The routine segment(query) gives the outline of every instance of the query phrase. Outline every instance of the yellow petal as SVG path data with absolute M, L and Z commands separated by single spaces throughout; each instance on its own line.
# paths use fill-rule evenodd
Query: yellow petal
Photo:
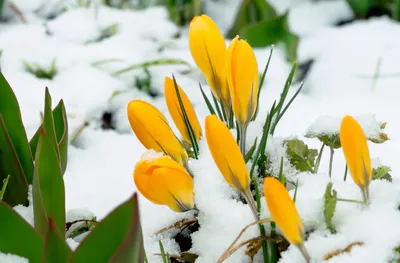
M 230 102 L 229 91 L 227 85 L 225 68 L 226 46 L 224 39 L 217 26 L 213 20 L 206 15 L 202 15 L 194 17 L 190 24 L 189 31 L 189 42 L 191 54 L 197 65 L 206 77 L 207 81 L 211 88 L 214 95 L 218 100 L 222 100 L 225 106 L 230 108 Z
M 185 124 L 184 116 L 181 110 L 180 104 L 178 98 L 175 88 L 173 79 L 166 77 L 164 84 L 164 93 L 167 106 L 170 114 L 173 120 L 180 132 L 183 138 L 186 143 L 191 144 L 189 133 Z M 195 112 L 191 103 L 187 96 L 181 88 L 182 87 L 178 86 L 180 96 L 188 118 L 191 126 L 193 130 L 196 140 L 199 140 L 202 135 L 202 131 Z
M 134 181 L 137 188 L 144 197 L 155 204 L 166 205 L 170 207 L 173 211 L 180 212 L 188 211 L 194 207 L 194 195 L 193 191 L 194 187 L 193 181 L 191 177 L 182 166 L 167 156 L 163 156 L 153 160 L 142 160 L 137 163 L 134 172 Z
M 353 117 L 349 116 L 345 116 L 342 121 L 340 129 L 340 140 L 341 144 L 349 170 L 354 182 L 363 189 L 367 188 L 368 185 L 372 177 L 372 173 L 370 157 L 366 137 L 361 127 L 358 123 Z
M 257 62 L 251 46 L 244 40 L 239 40 L 239 35 L 233 39 L 227 51 L 226 65 L 228 85 L 232 102 L 233 110 L 236 118 L 240 126 L 246 125 L 251 119 L 255 113 L 257 105 L 257 97 L 259 88 L 258 79 L 259 78 Z
M 139 141 L 148 149 L 154 149 L 155 151 L 162 152 L 170 156 L 178 162 L 182 164 L 186 162 L 188 158 L 186 151 L 169 126 L 167 121 L 160 111 L 150 104 L 141 100 L 133 100 L 128 105 L 127 113 L 130 124 Z
M 264 193 L 269 211 L 270 211 L 271 216 L 288 241 L 293 244 L 297 245 L 301 245 L 303 242 L 304 230 L 303 225 L 293 201 L 292 200 L 283 184 L 276 179 L 272 177 L 266 177 L 264 181 Z
M 205 124 L 205 129 L 206 137 L 209 149 L 216 164 L 227 182 L 234 188 L 243 193 L 249 189 L 249 174 L 245 162 L 238 146 L 233 136 L 225 124 L 214 115 L 210 115 L 206 117 Z

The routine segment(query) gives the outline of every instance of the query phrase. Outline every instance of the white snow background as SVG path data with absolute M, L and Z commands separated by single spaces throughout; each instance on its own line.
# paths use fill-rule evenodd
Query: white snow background
M 134 166 L 145 150 L 130 128 L 126 114 L 126 107 L 129 100 L 142 98 L 159 108 L 165 115 L 177 133 L 162 96 L 153 99 L 133 87 L 134 81 L 132 72 L 114 78 L 111 73 L 128 65 L 163 58 L 183 59 L 195 67 L 188 45 L 187 28 L 181 29 L 168 20 L 168 14 L 162 7 L 150 8 L 143 11 L 126 11 L 100 7 L 96 16 L 94 9 L 72 8 L 52 20 L 43 20 L 44 16 L 60 3 L 55 0 L 13 0 L 26 15 L 29 24 L 14 23 L 0 24 L 1 70 L 13 88 L 19 101 L 25 126 L 30 139 L 40 124 L 40 113 L 43 108 L 45 86 L 49 87 L 54 107 L 60 98 L 65 101 L 71 138 L 86 120 L 89 124 L 69 149 L 68 167 L 64 176 L 66 191 L 66 203 L 69 218 L 82 214 L 92 213 L 101 219 L 136 190 L 132 176 Z M 347 114 L 359 117 L 365 131 L 373 134 L 379 122 L 388 122 L 385 132 L 389 134 L 390 140 L 380 145 L 369 143 L 370 153 L 375 167 L 382 164 L 392 168 L 393 182 L 373 181 L 370 186 L 371 204 L 368 208 L 361 205 L 339 202 L 333 221 L 339 233 L 333 236 L 326 228 L 323 216 L 323 194 L 328 181 L 328 151 L 324 152 L 319 175 L 304 173 L 296 176 L 300 184 L 297 195 L 296 206 L 306 225 L 313 224 L 316 228 L 305 244 L 314 262 L 323 262 L 323 254 L 346 247 L 351 242 L 362 241 L 365 245 L 352 248 L 352 252 L 333 257 L 329 262 L 351 263 L 358 262 L 372 263 L 389 262 L 393 254 L 393 248 L 400 245 L 400 179 L 400 142 L 400 25 L 386 17 L 374 18 L 337 27 L 335 23 L 353 18 L 352 12 L 344 0 L 323 1 L 299 0 L 270 0 L 281 14 L 290 6 L 289 25 L 301 39 L 298 51 L 298 64 L 315 60 L 306 78 L 304 88 L 279 124 L 275 133 L 277 137 L 269 141 L 268 149 L 279 161 L 284 151 L 279 145 L 281 138 L 295 136 L 305 141 L 310 147 L 319 149 L 320 141 L 303 137 L 308 130 L 328 132 L 338 130 L 341 117 Z M 247 206 L 229 198 L 233 191 L 223 179 L 213 161 L 204 139 L 200 144 L 201 158 L 190 163 L 195 176 L 195 202 L 201 213 L 199 218 L 200 230 L 192 235 L 193 247 L 191 251 L 199 255 L 197 263 L 215 262 L 245 226 L 253 221 L 252 214 Z M 179 247 L 171 238 L 171 231 L 155 237 L 153 233 L 191 214 L 178 214 L 166 207 L 153 204 L 140 195 L 139 204 L 146 251 L 149 262 L 160 262 L 158 241 L 161 237 L 167 253 L 179 254 Z M 260 99 L 260 114 L 249 130 L 248 148 L 260 133 L 263 122 L 273 100 L 278 98 L 292 65 L 286 61 L 283 49 L 279 46 L 275 49 Z M 207 87 L 199 69 L 189 76 L 180 74 L 187 66 L 171 66 L 150 67 L 154 89 L 162 94 L 164 77 L 174 73 L 178 82 L 192 101 L 202 126 L 208 112 L 198 87 L 199 80 Z M 345 163 L 342 150 L 335 151 L 332 180 L 340 198 L 361 199 L 360 191 L 350 178 L 343 183 Z M 235 16 L 240 0 L 206 0 L 206 11 L 225 33 Z M 21 60 L 49 65 L 56 57 L 58 73 L 53 80 L 39 79 L 25 70 Z M 84 44 L 99 36 L 100 30 L 115 23 L 119 25 L 118 34 L 99 43 Z M 306 262 L 294 246 L 283 254 L 280 263 Z M 258 60 L 259 70 L 263 70 L 271 48 L 254 49 Z M 112 113 L 115 130 L 101 130 L 101 117 L 106 112 Z M 242 248 L 232 255 L 226 262 L 251 262 Z M 0 254 L 0 262 L 25 262 L 22 258 Z M 31 208 L 16 207 L 17 211 L 32 223 Z M 122 59 L 123 61 L 96 67 L 90 64 L 107 59 Z M 373 78 L 379 58 L 382 62 L 379 77 L 374 84 Z M 250 238 L 258 234 L 257 227 L 252 227 L 243 238 Z M 287 162 L 284 167 L 286 176 L 293 176 L 293 170 Z M 268 217 L 269 213 L 263 198 L 263 217 Z M 296 82 L 288 93 L 290 98 L 298 87 Z M 115 97 L 113 93 L 121 90 L 125 92 Z M 72 247 L 78 245 L 72 240 L 68 240 Z M 261 262 L 259 256 L 254 262 Z

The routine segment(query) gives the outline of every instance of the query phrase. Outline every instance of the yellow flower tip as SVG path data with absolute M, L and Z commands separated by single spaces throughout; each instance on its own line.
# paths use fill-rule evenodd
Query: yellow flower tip
M 240 126 L 247 125 L 255 113 L 257 105 L 257 100 L 259 80 L 258 68 L 256 58 L 250 45 L 244 40 L 240 40 L 238 35 L 232 41 L 228 49 L 226 59 L 226 73 L 230 95 L 235 116 Z
M 227 182 L 235 189 L 242 193 L 246 192 L 249 188 L 250 180 L 249 174 L 245 162 L 238 146 L 233 136 L 225 124 L 214 115 L 208 115 L 205 120 L 205 132 L 208 146 L 214 161 Z
M 354 182 L 361 188 L 363 192 L 367 193 L 368 192 L 367 188 L 372 178 L 372 171 L 370 158 L 368 146 L 366 137 L 360 125 L 353 117 L 346 115 L 342 120 L 340 128 L 340 140 L 348 168 L 352 177 Z
M 196 16 L 191 22 L 189 28 L 189 45 L 192 56 L 197 65 L 204 74 L 213 93 L 216 98 L 223 101 L 224 106 L 230 108 L 230 99 L 226 79 L 225 66 L 226 46 L 224 38 L 214 21 L 206 15 L 199 16 Z
M 178 162 L 182 164 L 186 163 L 188 156 L 184 148 L 171 129 L 164 115 L 156 108 L 150 104 L 142 100 L 132 100 L 127 107 L 127 114 L 132 129 L 138 139 L 146 149 L 153 149 L 158 152 L 163 152 L 171 157 Z
M 282 183 L 276 179 L 272 177 L 266 177 L 264 181 L 264 193 L 267 205 L 270 212 L 272 218 L 275 222 L 286 238 L 290 243 L 298 246 L 303 243 L 304 230 L 303 225 L 293 201 L 290 196 L 286 189 Z
M 194 184 L 192 179 L 183 166 L 173 160 L 168 156 L 163 156 L 152 160 L 146 159 L 140 161 L 136 164 L 133 176 L 135 184 L 140 193 L 147 199 L 155 204 L 164 205 L 177 212 L 184 212 L 193 209 L 194 205 Z
M 185 124 L 184 116 L 182 112 L 176 91 L 173 79 L 166 77 L 164 83 L 164 91 L 166 103 L 170 114 L 174 122 L 181 134 L 183 139 L 186 143 L 191 144 L 189 132 Z M 193 130 L 195 137 L 197 141 L 202 137 L 202 131 L 200 125 L 193 107 L 190 101 L 185 93 L 178 84 L 178 88 L 181 99 L 190 124 Z

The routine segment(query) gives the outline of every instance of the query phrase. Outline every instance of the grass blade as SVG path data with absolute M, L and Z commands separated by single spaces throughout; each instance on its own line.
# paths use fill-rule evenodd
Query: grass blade
M 272 44 L 270 54 L 266 65 L 263 72 L 259 85 L 259 88 L 257 96 L 257 104 L 256 111 L 252 119 L 253 122 L 256 118 L 258 114 L 259 108 L 259 99 L 261 91 L 269 66 L 273 51 L 274 47 Z
M 189 63 L 183 60 L 177 59 L 158 59 L 160 60 L 156 60 L 148 61 L 143 63 L 137 64 L 135 64 L 112 73 L 113 76 L 117 76 L 130 71 L 141 68 L 146 68 L 152 66 L 172 65 L 185 65 L 189 67 L 191 67 Z
M 252 146 L 248 151 L 245 156 L 245 158 L 244 158 L 246 163 L 250 160 L 256 148 L 257 144 L 258 137 L 256 137 L 256 138 L 253 145 Z
M 0 200 L 2 200 L 4 196 L 4 194 L 6 190 L 10 176 L 9 174 L 6 178 L 6 179 L 3 180 L 3 185 L 0 191 Z
M 213 107 L 211 103 L 208 98 L 204 92 L 204 91 L 200 83 L 199 82 L 199 86 L 204 100 L 205 101 L 211 115 L 212 113 L 212 115 L 215 114 L 214 108 Z
M 172 76 L 176 93 L 177 95 L 181 111 L 184 118 L 185 125 L 188 132 L 195 156 L 196 159 L 198 159 L 198 157 L 199 147 L 195 136 L 194 131 L 191 125 L 184 106 L 183 104 L 176 80 L 175 76 L 172 73 Z

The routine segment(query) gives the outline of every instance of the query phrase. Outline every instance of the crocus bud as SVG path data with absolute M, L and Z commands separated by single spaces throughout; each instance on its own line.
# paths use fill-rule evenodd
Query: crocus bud
M 372 173 L 371 164 L 368 146 L 366 137 L 361 127 L 358 123 L 353 117 L 349 116 L 345 116 L 342 121 L 340 129 L 340 140 L 347 164 L 349 170 L 354 182 L 361 188 L 363 195 L 364 200 L 366 203 L 369 199 L 368 187 L 372 177 Z
M 183 146 L 171 129 L 166 119 L 160 111 L 150 104 L 141 100 L 133 100 L 128 104 L 127 111 L 129 121 L 132 129 L 143 146 L 148 149 L 153 149 L 158 152 L 163 152 L 168 155 L 181 164 L 186 164 L 188 156 Z
M 249 189 L 250 180 L 249 173 L 242 155 L 238 146 L 233 136 L 225 124 L 214 115 L 210 115 L 206 117 L 205 124 L 205 129 L 206 137 L 209 149 L 216 164 L 226 181 L 235 189 L 242 193 Z
M 232 102 L 233 111 L 237 121 L 238 121 L 239 125 L 243 127 L 249 123 L 256 111 L 257 105 L 257 99 L 259 87 L 258 79 L 259 77 L 257 62 L 251 46 L 244 40 L 239 40 L 239 35 L 232 40 L 232 41 L 228 49 L 226 59 L 226 65 L 228 85 Z
M 228 87 L 227 86 L 225 65 L 226 53 L 226 45 L 223 37 L 214 21 L 206 15 L 203 15 L 194 17 L 190 24 L 189 31 L 189 43 L 192 56 L 198 66 L 205 76 L 215 97 L 224 104 L 225 112 L 226 110 L 229 114 L 231 105 Z
M 188 128 L 185 123 L 184 116 L 178 98 L 173 79 L 166 77 L 164 84 L 164 93 L 167 106 L 170 114 L 173 120 L 181 134 L 184 141 L 190 145 L 191 141 L 189 133 Z M 187 96 L 182 89 L 178 85 L 179 94 L 191 127 L 192 127 L 195 138 L 198 141 L 202 135 L 202 131 L 195 112 L 191 103 Z
M 302 222 L 299 216 L 296 208 L 289 194 L 284 186 L 281 182 L 276 179 L 272 177 L 266 177 L 264 180 L 264 193 L 267 205 L 272 218 L 276 224 L 282 232 L 286 239 L 292 244 L 297 246 L 301 251 L 303 255 L 309 263 L 310 257 L 307 252 L 303 244 L 304 230 Z
M 192 179 L 183 166 L 179 164 L 168 156 L 163 156 L 152 160 L 141 159 L 136 165 L 134 172 L 134 181 L 137 188 L 144 197 L 155 204 L 166 205 L 174 211 L 179 212 L 184 212 L 190 210 L 194 207 L 194 184 Z

